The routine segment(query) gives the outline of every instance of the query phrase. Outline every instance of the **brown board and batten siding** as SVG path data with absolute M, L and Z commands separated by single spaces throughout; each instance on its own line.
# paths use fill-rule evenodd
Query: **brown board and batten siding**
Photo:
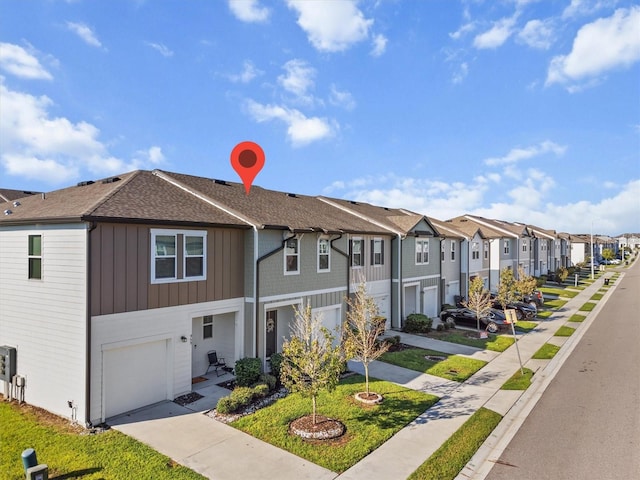
M 151 251 L 151 229 L 158 226 L 131 224 L 99 223 L 90 235 L 91 247 L 91 315 L 94 316 L 190 304 L 242 297 L 244 296 L 244 230 L 228 228 L 201 228 L 207 231 L 207 280 L 152 284 L 150 279 Z

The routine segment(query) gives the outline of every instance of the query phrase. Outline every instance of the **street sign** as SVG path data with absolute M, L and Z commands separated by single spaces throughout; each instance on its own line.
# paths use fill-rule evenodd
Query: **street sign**
M 504 311 L 506 318 L 505 323 L 509 324 L 513 324 L 517 323 L 517 319 L 516 310 L 514 309 L 505 309 Z

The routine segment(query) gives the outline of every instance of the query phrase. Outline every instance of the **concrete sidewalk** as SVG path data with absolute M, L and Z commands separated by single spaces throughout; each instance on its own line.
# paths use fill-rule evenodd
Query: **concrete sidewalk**
M 439 402 L 350 469 L 339 475 L 216 421 L 199 412 L 168 402 L 134 412 L 110 422 L 113 427 L 147 444 L 178 462 L 206 476 L 217 480 L 248 479 L 271 477 L 281 479 L 355 479 L 382 480 L 406 478 L 428 458 L 476 411 L 483 406 L 504 415 L 527 394 L 520 391 L 504 391 L 499 388 L 520 368 L 515 344 L 502 353 L 492 352 L 394 331 L 401 337 L 401 342 L 424 348 L 481 359 L 490 362 L 463 384 L 380 362 L 370 364 L 370 376 L 439 396 Z M 523 363 L 534 371 L 543 372 L 549 361 L 531 360 L 531 356 L 546 342 L 556 343 L 563 340 L 552 335 L 604 284 L 602 276 L 527 335 L 519 336 L 518 346 Z M 363 373 L 362 364 L 350 362 L 349 369 Z M 579 330 L 588 328 L 588 323 L 570 325 Z M 209 402 L 202 404 L 203 411 L 211 407 Z

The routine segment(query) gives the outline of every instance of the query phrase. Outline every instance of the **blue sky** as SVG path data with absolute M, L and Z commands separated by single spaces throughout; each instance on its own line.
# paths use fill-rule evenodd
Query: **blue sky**
M 331 196 L 414 210 L 443 220 L 468 213 L 576 233 L 589 232 L 611 234 L 640 231 L 640 6 L 639 2 L 608 0 L 467 0 L 333 0 L 127 1 L 49 0 L 43 1 L 1 0 L 0 33 L 0 187 L 47 191 L 129 170 L 156 168 L 240 182 L 228 159 L 235 144 L 249 139 L 263 146 L 267 162 L 253 184 L 282 191 Z

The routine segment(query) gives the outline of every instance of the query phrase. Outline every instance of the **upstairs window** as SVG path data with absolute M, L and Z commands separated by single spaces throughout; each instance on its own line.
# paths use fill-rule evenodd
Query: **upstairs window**
M 351 242 L 351 267 L 362 267 L 364 259 L 364 240 L 360 239 L 352 239 Z
M 330 271 L 330 244 L 329 240 L 321 237 L 318 241 L 318 259 L 317 268 L 318 272 L 326 272 Z
M 522 251 L 525 252 L 527 251 L 527 242 L 525 241 L 523 241 L 522 246 Z
M 213 315 L 207 315 L 203 317 L 203 339 L 208 339 L 213 337 Z
M 416 244 L 415 242 L 416 250 L 416 265 L 426 264 L 430 263 L 429 262 L 429 240 L 416 239 Z
M 445 242 L 443 239 L 441 242 L 441 262 L 444 262 L 445 258 Z
M 455 261 L 455 254 L 456 250 L 455 247 L 456 245 L 454 241 L 451 241 L 451 261 Z
M 510 241 L 508 240 L 504 240 L 503 247 L 504 254 L 507 255 L 510 253 Z
M 152 229 L 151 234 L 151 284 L 187 281 L 197 281 L 206 279 L 206 245 L 207 231 L 156 230 Z
M 489 253 L 489 246 L 488 242 L 484 242 L 483 244 L 484 252 L 484 258 L 485 260 L 488 259 Z
M 479 243 L 477 242 L 473 242 L 472 245 L 472 259 L 474 259 L 475 260 L 480 258 L 479 251 Z
M 291 238 L 286 241 L 285 248 L 285 274 L 299 274 L 299 256 L 300 252 L 299 247 L 299 238 Z
M 381 239 L 372 239 L 371 242 L 371 264 L 375 266 L 380 266 L 384 264 L 384 241 Z
M 28 279 L 42 279 L 42 235 L 28 235 Z

